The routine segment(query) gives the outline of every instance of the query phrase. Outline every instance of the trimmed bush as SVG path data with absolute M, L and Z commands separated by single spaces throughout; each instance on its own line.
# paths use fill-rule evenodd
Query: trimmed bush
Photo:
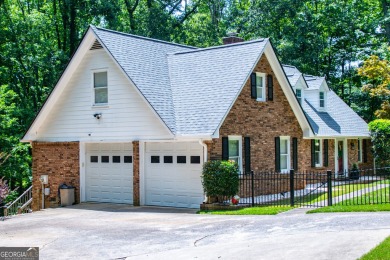
M 239 184 L 238 167 L 237 163 L 229 161 L 222 161 L 219 160 L 215 161 L 210 161 L 206 162 L 203 166 L 202 179 L 202 184 L 205 192 L 207 196 L 212 197 L 218 197 L 218 201 L 221 202 L 224 200 L 229 199 L 233 196 L 237 194 L 239 188 Z
M 379 164 L 387 166 L 390 162 L 390 120 L 382 119 L 378 119 L 369 123 L 369 129 L 371 134 L 373 145 L 373 151 L 375 158 Z

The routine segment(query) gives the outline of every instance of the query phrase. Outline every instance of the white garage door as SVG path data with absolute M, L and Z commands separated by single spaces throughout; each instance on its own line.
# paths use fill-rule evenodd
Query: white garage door
M 180 207 L 198 208 L 204 199 L 201 181 L 201 174 L 203 162 L 203 147 L 198 143 L 146 143 L 145 166 L 145 204 L 150 205 Z
M 133 158 L 132 143 L 101 143 L 99 144 L 86 144 L 86 200 L 89 201 L 118 203 L 124 203 L 133 204 Z

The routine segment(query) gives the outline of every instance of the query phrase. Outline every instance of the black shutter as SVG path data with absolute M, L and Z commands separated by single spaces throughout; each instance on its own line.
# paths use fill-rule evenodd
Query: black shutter
M 251 76 L 251 98 L 256 99 L 257 97 L 256 79 L 256 73 L 252 73 Z
M 268 93 L 268 99 L 269 101 L 273 101 L 273 76 L 271 75 L 267 75 L 267 79 Z
M 251 161 L 250 144 L 250 137 L 244 137 L 244 141 L 245 157 L 245 173 L 250 173 L 251 169 Z
M 229 154 L 228 141 L 228 137 L 222 137 L 222 160 L 228 160 L 229 158 Z
M 293 141 L 292 146 L 293 144 L 293 168 L 296 172 L 298 169 L 298 140 L 295 136 L 292 140 Z
M 313 138 L 311 141 L 311 167 L 315 167 L 315 141 Z
M 324 157 L 323 162 L 323 166 L 327 167 L 329 165 L 328 160 L 328 139 L 325 139 L 323 142 L 323 155 Z
M 366 163 L 367 163 L 368 160 L 367 155 L 367 139 L 363 139 L 363 162 Z
M 280 137 L 275 137 L 275 172 L 280 172 Z

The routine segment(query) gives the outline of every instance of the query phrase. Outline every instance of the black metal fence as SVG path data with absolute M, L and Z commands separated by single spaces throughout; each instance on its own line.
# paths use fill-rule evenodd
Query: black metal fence
M 292 170 L 288 173 L 263 172 L 244 174 L 240 175 L 239 199 L 239 204 L 251 206 L 260 205 L 285 206 L 320 207 L 334 205 L 355 205 L 378 204 L 390 203 L 390 167 L 359 170 L 353 170 L 340 174 L 335 174 L 330 171 L 319 173 L 309 172 L 297 173 Z

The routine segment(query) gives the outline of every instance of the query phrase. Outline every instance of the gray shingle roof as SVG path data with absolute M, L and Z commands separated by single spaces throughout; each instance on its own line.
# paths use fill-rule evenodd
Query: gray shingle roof
M 176 120 L 177 134 L 183 135 L 202 134 L 213 134 L 217 128 L 238 94 L 261 54 L 268 40 L 266 39 L 261 39 L 244 43 L 227 45 L 174 54 L 169 56 L 170 71 L 172 91 L 176 115 Z
M 306 100 L 303 102 L 302 106 L 316 135 L 323 137 L 351 136 L 352 137 L 368 137 L 369 135 L 368 127 L 365 121 L 360 117 L 340 98 L 332 91 L 327 92 L 327 102 L 328 104 L 326 112 L 321 112 L 317 110 Z
M 174 106 L 173 105 L 168 69 L 167 58 L 167 53 L 196 49 L 197 48 L 182 45 L 174 44 L 166 42 L 118 32 L 105 29 L 98 28 L 91 26 L 94 31 L 101 41 L 116 60 L 153 108 L 173 133 L 176 131 L 175 126 Z
M 217 128 L 235 99 L 264 49 L 268 39 L 262 39 L 235 44 L 200 49 L 112 31 L 91 26 L 98 37 L 143 95 L 174 134 L 183 135 L 212 135 Z
M 298 80 L 302 74 L 295 66 L 287 65 L 283 65 L 283 69 L 285 72 L 286 76 L 287 76 L 289 81 L 292 86 L 294 86 L 296 85 Z
M 309 75 L 304 75 L 304 78 L 307 83 L 308 87 L 309 90 L 318 89 L 322 86 L 321 85 L 325 79 L 325 77 L 321 77 Z

